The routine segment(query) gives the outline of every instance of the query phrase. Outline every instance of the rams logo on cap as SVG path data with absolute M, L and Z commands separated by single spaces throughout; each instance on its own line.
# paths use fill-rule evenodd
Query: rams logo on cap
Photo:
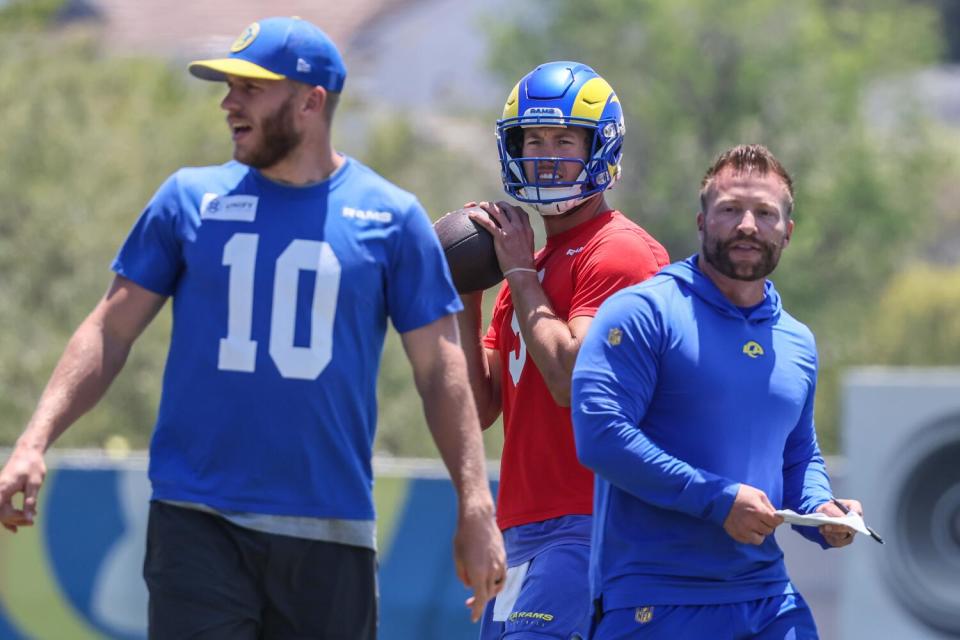
M 235 40 L 230 49 L 231 53 L 236 53 L 248 47 L 255 40 L 259 33 L 260 29 L 259 23 L 255 22 L 246 28 L 236 40 Z

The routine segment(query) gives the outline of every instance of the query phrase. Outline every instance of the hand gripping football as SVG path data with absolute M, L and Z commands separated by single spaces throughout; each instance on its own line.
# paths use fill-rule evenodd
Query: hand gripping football
M 502 281 L 503 277 L 494 248 L 493 238 L 488 231 L 470 219 L 468 213 L 477 212 L 488 215 L 481 207 L 468 207 L 447 213 L 433 224 L 445 254 L 457 292 L 464 293 L 483 290 L 491 287 Z

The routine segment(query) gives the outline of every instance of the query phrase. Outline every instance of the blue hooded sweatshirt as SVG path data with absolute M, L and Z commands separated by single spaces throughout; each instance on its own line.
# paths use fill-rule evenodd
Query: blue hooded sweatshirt
M 740 602 L 793 592 L 780 549 L 773 535 L 758 546 L 735 542 L 722 527 L 742 482 L 765 492 L 774 506 L 808 514 L 833 495 L 816 439 L 813 416 L 817 369 L 816 343 L 810 330 L 784 311 L 772 282 L 766 281 L 764 301 L 746 311 L 732 304 L 698 267 L 696 256 L 671 265 L 649 280 L 616 293 L 601 306 L 581 347 L 573 376 L 572 414 L 578 455 L 582 463 L 597 473 L 591 566 L 592 597 L 602 599 L 603 610 L 652 605 L 704 605 Z M 817 529 L 806 527 L 797 531 L 827 547 Z

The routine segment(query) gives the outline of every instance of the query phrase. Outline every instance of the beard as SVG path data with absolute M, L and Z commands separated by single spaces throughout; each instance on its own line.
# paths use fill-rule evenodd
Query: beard
M 294 100 L 293 95 L 273 113 L 263 118 L 261 122 L 261 141 L 259 145 L 246 151 L 235 149 L 234 157 L 239 162 L 260 170 L 269 168 L 277 164 L 289 155 L 302 141 L 303 136 L 295 129 L 292 116 Z
M 761 280 L 774 271 L 779 261 L 783 247 L 783 242 L 766 242 L 741 234 L 731 239 L 724 241 L 710 237 L 704 228 L 701 251 L 705 260 L 726 277 L 742 281 L 754 281 Z M 735 263 L 731 257 L 731 247 L 735 244 L 744 241 L 750 242 L 760 250 L 760 260 L 753 263 Z

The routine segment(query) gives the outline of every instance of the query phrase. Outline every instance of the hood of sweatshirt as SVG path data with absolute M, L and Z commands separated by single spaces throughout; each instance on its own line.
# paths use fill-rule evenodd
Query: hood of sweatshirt
M 724 295 L 708 276 L 703 273 L 698 267 L 699 254 L 694 254 L 687 259 L 670 264 L 658 273 L 657 277 L 672 277 L 680 283 L 681 288 L 688 291 L 723 314 L 738 319 L 746 319 L 751 322 L 762 322 L 776 319 L 782 312 L 781 299 L 773 284 L 769 279 L 765 280 L 763 300 L 757 305 L 746 311 L 735 305 Z

